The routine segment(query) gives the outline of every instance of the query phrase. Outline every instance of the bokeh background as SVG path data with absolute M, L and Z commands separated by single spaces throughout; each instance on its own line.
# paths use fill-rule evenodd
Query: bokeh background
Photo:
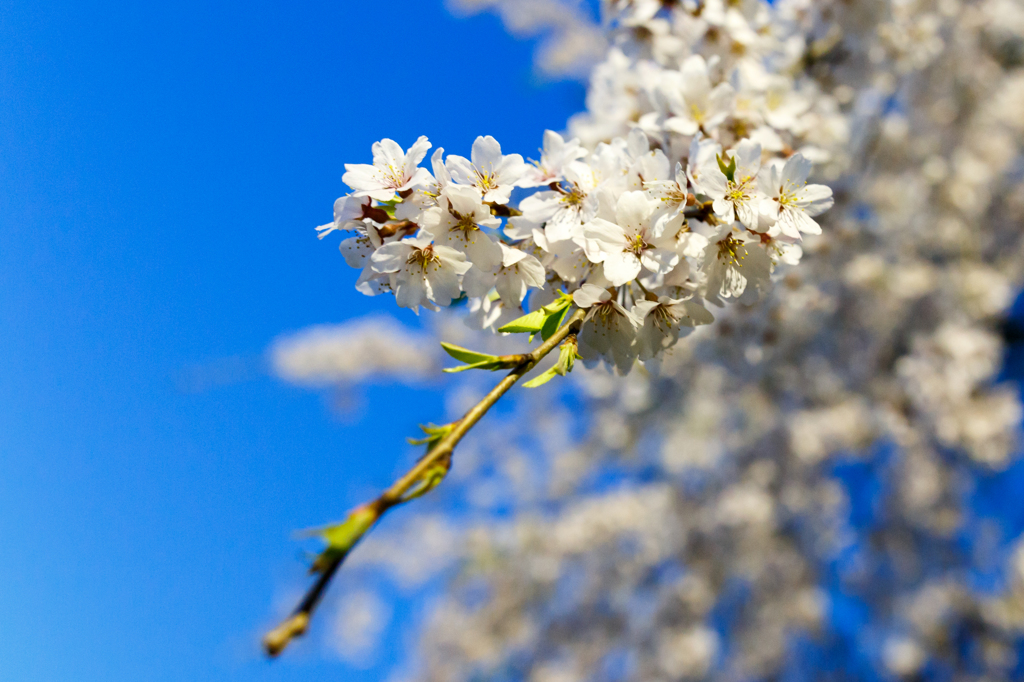
M 449 409 L 450 380 L 376 384 L 345 392 L 303 390 L 271 377 L 267 348 L 282 334 L 320 322 L 340 322 L 381 309 L 381 301 L 362 297 L 333 245 L 316 241 L 313 227 L 328 221 L 345 162 L 366 162 L 372 142 L 390 136 L 406 146 L 421 133 L 453 153 L 466 153 L 477 134 L 493 134 L 507 150 L 532 155 L 545 128 L 559 130 L 583 105 L 584 87 L 577 82 L 544 80 L 533 67 L 534 42 L 514 39 L 494 16 L 452 17 L 440 1 L 337 2 L 298 7 L 283 3 L 136 5 L 112 2 L 37 4 L 13 0 L 0 9 L 0 385 L 0 680 L 379 680 L 404 663 L 436 583 L 415 591 L 384 590 L 386 615 L 364 623 L 378 645 L 359 661 L 330 647 L 338 635 L 328 614 L 320 633 L 272 664 L 259 656 L 258 637 L 301 591 L 303 559 L 291 531 L 329 520 L 383 486 L 413 455 L 401 439 Z M 997 526 L 995 555 L 1002 556 L 1024 528 L 1024 464 L 984 476 L 970 497 L 974 513 Z M 877 523 L 884 447 L 872 458 L 835 467 L 851 502 L 850 524 L 861 531 Z M 831 598 L 830 625 L 841 636 L 867 623 L 869 606 L 842 592 L 843 557 L 821 579 Z M 1005 328 L 1011 342 L 1001 382 L 1024 379 L 1020 300 Z M 972 586 L 997 592 L 1004 581 L 1001 564 L 963 577 Z M 830 660 L 803 659 L 824 670 L 858 656 L 825 648 Z M 426 322 L 389 304 L 388 311 L 415 332 Z

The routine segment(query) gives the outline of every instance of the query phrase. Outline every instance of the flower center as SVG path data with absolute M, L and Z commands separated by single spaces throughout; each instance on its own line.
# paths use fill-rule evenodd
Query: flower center
M 737 267 L 743 265 L 739 262 L 745 258 L 745 251 L 741 254 L 739 250 L 743 245 L 730 234 L 718 243 L 718 259 L 724 261 L 728 264 L 736 265 Z
M 796 189 L 790 184 L 780 186 L 778 201 L 781 206 L 791 207 L 796 206 L 798 199 Z
M 389 188 L 396 189 L 402 186 L 404 183 L 403 173 L 397 170 L 393 166 L 388 165 L 387 170 L 383 171 L 384 181 L 382 184 Z
M 650 247 L 641 234 L 637 234 L 628 241 L 626 251 L 630 252 L 639 257 L 644 250 Z
M 648 314 L 652 317 L 656 326 L 664 330 L 677 326 L 680 318 L 674 313 L 670 307 L 662 305 L 658 305 Z
M 578 187 L 574 185 L 571 191 L 562 195 L 560 200 L 561 202 L 573 207 L 581 205 L 584 201 L 585 195 L 580 191 Z
M 750 200 L 750 196 L 749 192 L 751 177 L 746 177 L 738 182 L 729 182 L 727 191 L 725 196 L 726 200 L 735 203 L 744 203 Z
M 454 216 L 458 221 L 457 225 L 454 228 L 466 234 L 479 229 L 475 222 L 473 215 L 466 216 L 456 212 L 452 212 Z
M 412 265 L 419 265 L 425 269 L 429 263 L 440 262 L 440 257 L 434 251 L 432 244 L 422 249 L 414 249 L 407 259 L 407 264 Z
M 498 184 L 496 174 L 492 172 L 487 172 L 476 170 L 477 180 L 477 186 L 485 191 L 497 188 Z

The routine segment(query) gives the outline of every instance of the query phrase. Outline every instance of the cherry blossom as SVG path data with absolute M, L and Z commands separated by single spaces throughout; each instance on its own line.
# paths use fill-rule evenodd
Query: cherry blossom
M 604 273 L 613 286 L 621 286 L 635 279 L 640 273 L 642 267 L 654 273 L 663 274 L 671 270 L 679 260 L 679 255 L 673 250 L 662 247 L 649 220 L 654 209 L 644 192 L 624 192 L 618 199 L 615 210 L 615 223 L 598 217 L 584 226 L 585 251 L 592 262 L 604 264 Z
M 474 141 L 470 160 L 454 155 L 448 156 L 447 163 L 453 179 L 458 183 L 476 187 L 481 191 L 483 202 L 507 203 L 512 190 L 529 170 L 520 154 L 502 155 L 500 143 L 491 136 L 480 136 Z
M 371 258 L 371 266 L 376 273 L 391 274 L 392 285 L 398 306 L 418 310 L 419 306 L 427 306 L 431 303 L 440 306 L 448 306 L 461 292 L 459 277 L 467 272 L 472 264 L 467 262 L 464 254 L 450 247 L 432 244 L 428 239 L 411 238 L 384 245 L 375 251 Z
M 366 196 L 379 201 L 389 201 L 398 193 L 406 192 L 419 185 L 429 182 L 430 177 L 427 171 L 418 167 L 431 145 L 425 136 L 420 136 L 406 154 L 395 141 L 385 138 L 372 146 L 373 164 L 345 164 L 346 171 L 342 180 L 353 189 L 355 196 Z
M 821 227 L 812 219 L 832 207 L 834 201 L 831 188 L 824 185 L 807 184 L 807 179 L 811 170 L 811 162 L 801 154 L 793 154 L 780 169 L 778 164 L 773 164 L 762 171 L 759 180 L 760 191 L 767 197 L 760 203 L 760 210 L 771 218 L 775 218 L 782 233 L 799 240 L 801 233 L 816 235 L 821 233 Z

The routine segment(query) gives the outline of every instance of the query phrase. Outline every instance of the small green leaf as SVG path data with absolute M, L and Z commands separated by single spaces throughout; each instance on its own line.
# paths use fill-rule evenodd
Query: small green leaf
M 572 303 L 572 297 L 562 292 L 559 297 L 551 303 L 511 322 L 498 329 L 499 332 L 512 333 L 530 333 L 532 341 L 532 335 L 542 331 L 549 323 L 549 317 L 557 315 L 562 319 Z M 551 332 L 558 328 L 557 324 Z M 550 333 L 542 338 L 548 338 Z
M 730 182 L 734 181 L 736 166 L 736 160 L 735 156 L 729 157 L 729 164 L 725 163 L 721 155 L 717 155 L 718 164 L 721 171 L 727 178 Z
M 550 368 L 530 381 L 524 383 L 523 386 L 527 388 L 533 388 L 541 386 L 560 374 L 557 365 Z
M 349 551 L 355 544 L 369 529 L 377 521 L 379 514 L 374 508 L 363 506 L 352 511 L 344 522 L 325 528 L 320 534 L 332 549 Z
M 548 340 L 561 326 L 569 311 L 571 306 L 565 305 L 561 310 L 547 317 L 540 331 L 542 340 Z
M 499 328 L 497 331 L 507 333 L 535 333 L 541 330 L 549 314 L 542 308 L 516 319 Z
M 443 481 L 451 467 L 452 459 L 449 455 L 444 457 L 439 461 L 425 471 L 418 480 L 416 485 L 402 497 L 401 502 L 403 503 L 419 497 L 433 489 Z
M 559 351 L 559 358 L 556 364 L 535 378 L 523 384 L 526 388 L 532 388 L 540 386 L 548 382 L 557 375 L 566 375 L 572 370 L 575 360 L 579 357 L 577 349 L 577 343 L 575 334 L 571 334 L 561 345 Z
M 413 445 L 427 444 L 431 444 L 441 439 L 450 433 L 452 429 L 452 424 L 447 424 L 439 426 L 432 424 L 420 425 L 420 429 L 428 435 L 424 438 L 419 439 L 407 438 L 408 442 Z
M 575 335 L 570 335 L 560 347 L 559 358 L 555 366 L 560 374 L 564 376 L 572 371 L 575 360 L 579 358 L 577 341 Z
M 505 363 L 499 358 L 491 355 L 490 359 L 483 360 L 450 368 L 444 368 L 442 371 L 446 373 L 455 373 L 473 369 L 499 370 L 505 367 Z
M 445 342 L 440 343 L 445 352 L 455 359 L 467 363 L 477 363 L 483 361 L 495 360 L 496 356 L 478 352 L 467 349 Z
M 379 518 L 379 512 L 371 505 L 365 505 L 354 509 L 342 523 L 329 526 L 315 532 L 326 541 L 328 545 L 316 558 L 311 566 L 310 571 L 316 573 L 323 571 L 332 563 L 342 561 L 357 543 L 376 522 Z

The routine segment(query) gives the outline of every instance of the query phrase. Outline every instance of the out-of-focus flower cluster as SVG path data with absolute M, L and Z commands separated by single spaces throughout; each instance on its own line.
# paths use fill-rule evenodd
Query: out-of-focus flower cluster
M 320 386 L 354 383 L 374 378 L 389 378 L 407 382 L 434 377 L 439 369 L 437 354 L 431 352 L 433 345 L 425 334 L 414 334 L 396 320 L 381 315 L 360 319 L 346 324 L 313 326 L 277 339 L 270 349 L 270 363 L 275 374 L 286 381 L 299 385 Z
M 544 36 L 537 51 L 536 66 L 548 77 L 586 78 L 593 66 L 605 57 L 608 34 L 599 23 L 594 20 L 585 0 L 448 0 L 447 4 L 456 14 L 471 14 L 487 11 L 497 12 L 511 34 L 520 37 Z
M 544 682 L 585 680 L 892 679 L 1014 680 L 1024 678 L 1024 549 L 1012 539 L 1022 528 L 986 517 L 983 509 L 1015 504 L 989 492 L 1018 455 L 1021 409 L 1018 391 L 996 381 L 1005 349 L 998 327 L 1024 277 L 1024 7 L 1014 0 L 739 0 L 621 0 L 603 3 L 611 48 L 592 76 L 587 111 L 571 120 L 567 137 L 578 139 L 592 168 L 598 147 L 628 149 L 640 130 L 654 147 L 634 157 L 679 159 L 689 194 L 702 184 L 701 143 L 733 151 L 739 169 L 753 143 L 770 159 L 808 158 L 835 192 L 836 206 L 822 218 L 827 240 L 809 234 L 800 244 L 803 259 L 753 306 L 728 306 L 663 357 L 659 372 L 618 378 L 598 371 L 580 375 L 586 409 L 571 408 L 545 393 L 517 404 L 515 413 L 466 439 L 449 485 L 479 513 L 454 515 L 447 526 L 429 518 L 435 545 L 453 548 L 439 567 L 456 571 L 452 587 L 423 631 L 418 680 L 519 679 Z M 383 536 L 369 540 L 368 555 L 383 564 L 422 563 Z M 705 192 L 716 218 L 754 221 L 747 209 Z M 701 264 L 690 268 L 703 274 L 688 304 L 725 297 Z M 728 87 L 730 101 L 707 136 L 700 130 Z M 709 78 L 683 88 L 685 72 L 699 59 Z M 768 183 L 755 217 L 772 218 Z M 422 520 L 412 517 L 402 535 L 415 537 Z
M 407 151 L 388 138 L 373 145 L 373 165 L 348 164 L 343 180 L 354 191 L 335 202 L 333 222 L 318 228 L 321 238 L 337 230 L 355 232 L 339 246 L 349 265 L 362 270 L 356 288 L 369 295 L 391 291 L 400 307 L 437 309 L 467 297 L 472 325 L 496 330 L 524 313 L 522 306 L 531 289 L 531 307 L 537 309 L 564 292 L 589 311 L 579 338 L 581 358 L 593 362 L 601 359 L 627 374 L 637 361 L 656 361 L 687 332 L 714 319 L 703 302 L 721 306 L 729 299 L 749 304 L 765 295 L 777 266 L 798 264 L 803 236 L 822 233 L 815 218 L 834 204 L 830 187 L 808 183 L 812 161 L 798 150 L 796 112 L 806 107 L 794 81 L 776 70 L 787 65 L 781 44 L 762 45 L 758 58 L 727 60 L 679 51 L 663 62 L 647 61 L 625 72 L 640 76 L 630 119 L 612 124 L 599 88 L 591 96 L 593 118 L 576 122 L 590 145 L 546 131 L 539 160 L 530 165 L 519 154 L 505 154 L 494 137 L 477 137 L 469 159 L 436 150 L 431 157 L 432 173 L 420 165 L 432 145 L 422 136 Z M 515 188 L 538 189 L 515 204 L 510 200 Z M 598 130 L 617 134 L 608 141 L 593 141 Z M 811 157 L 826 158 L 820 148 L 806 147 Z M 617 89 L 609 95 L 623 104 Z

